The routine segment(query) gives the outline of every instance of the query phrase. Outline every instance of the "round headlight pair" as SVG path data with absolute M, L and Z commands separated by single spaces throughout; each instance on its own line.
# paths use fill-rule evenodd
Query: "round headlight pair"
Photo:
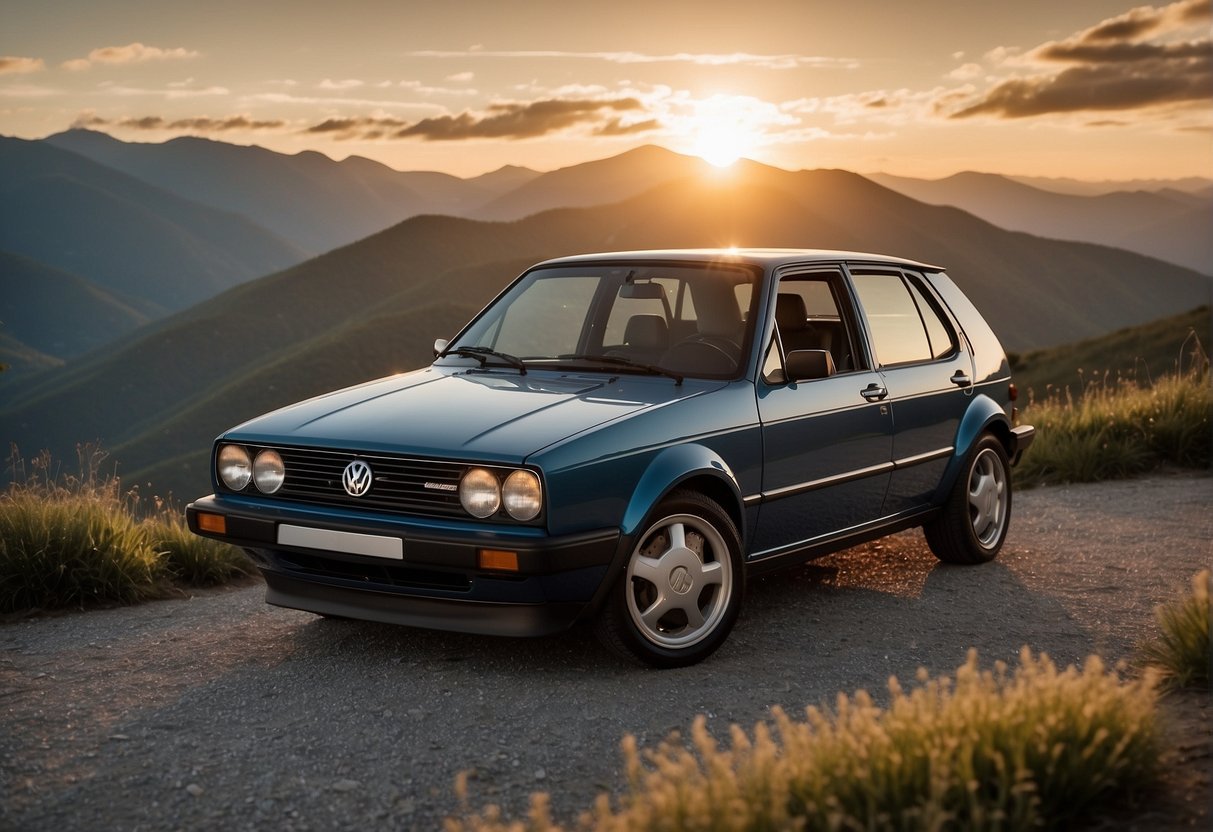
M 273 450 L 263 448 L 253 460 L 246 448 L 238 445 L 224 445 L 218 453 L 217 468 L 220 479 L 227 487 L 235 491 L 243 490 L 251 480 L 255 482 L 257 489 L 266 494 L 273 494 L 281 488 L 285 478 L 285 468 L 280 454 Z
M 460 501 L 466 511 L 473 516 L 482 519 L 492 516 L 503 506 L 512 518 L 519 521 L 530 521 L 539 514 L 542 506 L 542 494 L 539 478 L 532 471 L 518 470 L 511 472 L 502 486 L 495 474 L 483 468 L 472 468 L 465 473 L 459 485 Z

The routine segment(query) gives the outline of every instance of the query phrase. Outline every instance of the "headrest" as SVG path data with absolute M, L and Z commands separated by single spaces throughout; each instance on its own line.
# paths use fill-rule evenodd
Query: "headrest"
M 781 293 L 777 295 L 776 310 L 776 322 L 781 333 L 800 331 L 808 328 L 807 317 L 807 311 L 803 297 L 797 294 L 789 294 Z
M 663 316 L 654 314 L 638 314 L 630 317 L 625 328 L 624 343 L 630 346 L 650 350 L 664 350 L 669 346 L 668 326 Z

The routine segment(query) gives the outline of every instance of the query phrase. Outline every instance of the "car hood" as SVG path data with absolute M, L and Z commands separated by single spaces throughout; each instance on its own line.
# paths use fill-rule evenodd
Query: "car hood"
M 222 438 L 254 443 L 298 445 L 509 463 L 518 463 L 551 444 L 600 425 L 722 387 L 722 382 L 686 380 L 681 386 L 666 378 L 588 374 L 530 373 L 524 376 L 512 371 L 453 371 L 432 367 L 331 393 L 263 415 L 227 432 Z

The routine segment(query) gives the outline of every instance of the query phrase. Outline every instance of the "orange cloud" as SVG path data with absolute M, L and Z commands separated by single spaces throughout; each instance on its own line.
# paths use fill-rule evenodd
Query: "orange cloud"
M 14 56 L 0 56 L 0 75 L 9 74 L 26 74 L 39 71 L 45 68 L 44 59 Z
M 182 48 L 165 49 L 134 42 L 123 46 L 108 46 L 92 50 L 86 58 L 77 58 L 62 63 L 63 68 L 77 71 L 90 68 L 95 64 L 106 64 L 117 65 L 139 63 L 156 60 L 171 60 L 196 58 L 200 53 Z

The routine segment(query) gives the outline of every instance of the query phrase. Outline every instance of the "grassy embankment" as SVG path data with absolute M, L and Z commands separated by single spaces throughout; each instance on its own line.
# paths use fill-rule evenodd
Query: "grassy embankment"
M 123 490 L 119 480 L 98 473 L 104 455 L 94 449 L 81 449 L 79 472 L 67 476 L 54 472 L 53 463 L 46 455 L 25 463 L 14 451 L 9 461 L 15 473 L 13 482 L 0 496 L 0 613 L 104 603 L 126 603 L 170 595 L 186 587 L 213 586 L 254 572 L 242 551 L 190 534 L 180 510 L 157 499 L 141 499 L 136 492 Z
M 1026 486 L 1065 482 L 1089 482 L 1138 475 L 1166 465 L 1207 470 L 1213 441 L 1213 390 L 1210 386 L 1209 358 L 1199 333 L 1209 331 L 1209 308 L 1204 307 L 1183 316 L 1120 332 L 1095 340 L 1015 358 L 1013 373 L 1021 389 L 1029 392 L 1022 419 L 1037 428 L 1037 439 L 1016 470 L 1015 483 Z

